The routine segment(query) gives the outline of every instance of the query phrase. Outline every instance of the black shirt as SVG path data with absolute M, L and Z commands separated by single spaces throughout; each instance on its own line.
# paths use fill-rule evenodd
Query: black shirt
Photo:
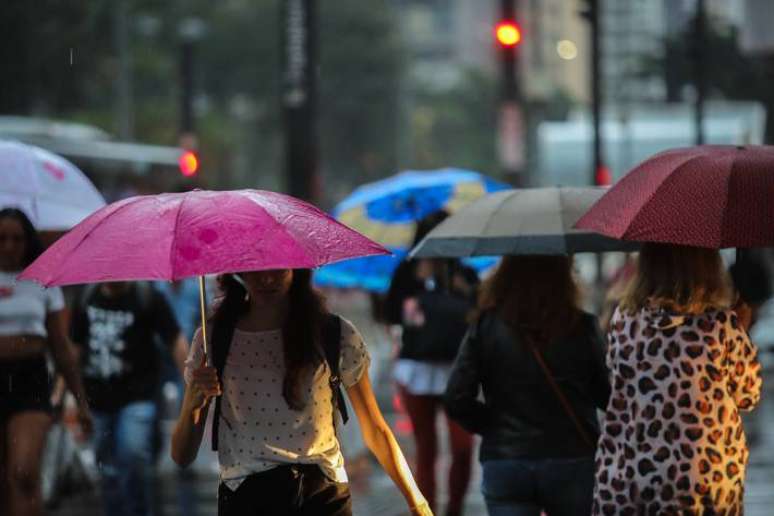
M 400 358 L 422 361 L 443 362 L 452 362 L 467 328 L 466 316 L 474 306 L 475 296 L 475 288 L 478 284 L 478 277 L 474 270 L 461 264 L 456 260 L 447 260 L 448 278 L 435 278 L 430 282 L 420 281 L 415 274 L 417 260 L 409 260 L 401 263 L 394 273 L 385 301 L 385 318 L 388 323 L 403 325 L 401 350 L 399 354 Z M 420 327 L 404 324 L 402 311 L 404 302 L 412 297 L 417 299 L 419 306 L 425 317 L 424 323 Z M 455 289 L 451 280 L 457 275 L 471 286 L 471 294 L 466 294 Z M 447 289 L 440 287 L 444 280 L 452 284 Z M 427 284 L 437 285 L 431 289 Z
M 168 347 L 172 347 L 180 330 L 173 313 L 164 296 L 144 283 L 132 284 L 128 290 L 115 297 L 106 297 L 98 287 L 90 289 L 73 314 L 72 331 L 73 340 L 81 349 L 81 367 L 86 392 L 93 409 L 101 411 L 113 411 L 133 401 L 154 399 L 159 380 L 160 366 L 159 341 Z

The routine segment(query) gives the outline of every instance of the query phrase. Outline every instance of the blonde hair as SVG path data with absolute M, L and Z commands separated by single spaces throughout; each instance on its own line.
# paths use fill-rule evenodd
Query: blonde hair
M 647 306 L 658 306 L 678 313 L 697 314 L 710 309 L 723 309 L 731 306 L 732 290 L 728 276 L 718 251 L 712 249 L 657 243 L 646 243 L 641 248 L 637 263 L 637 269 L 620 304 L 621 308 L 631 313 Z

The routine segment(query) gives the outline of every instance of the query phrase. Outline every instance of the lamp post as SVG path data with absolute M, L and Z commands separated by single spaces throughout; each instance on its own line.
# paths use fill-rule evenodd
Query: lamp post
M 316 0 L 287 0 L 282 2 L 283 66 L 283 82 L 282 101 L 284 112 L 285 146 L 285 162 L 288 190 L 291 195 L 313 202 L 318 201 L 320 188 L 318 174 L 318 147 L 316 125 L 317 82 L 316 21 Z

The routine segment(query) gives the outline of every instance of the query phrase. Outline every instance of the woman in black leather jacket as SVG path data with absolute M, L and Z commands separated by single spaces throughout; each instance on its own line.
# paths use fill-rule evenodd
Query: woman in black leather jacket
M 483 467 L 483 491 L 490 515 L 538 516 L 542 510 L 551 516 L 589 514 L 592 500 L 595 444 L 599 433 L 596 408 L 605 409 L 610 391 L 604 359 L 603 341 L 595 317 L 578 309 L 578 289 L 572 276 L 572 259 L 564 256 L 511 256 L 504 259 L 496 272 L 482 286 L 474 322 L 458 354 L 444 398 L 447 413 L 468 430 L 483 435 L 480 457 Z M 479 397 L 479 388 L 483 389 L 483 399 Z

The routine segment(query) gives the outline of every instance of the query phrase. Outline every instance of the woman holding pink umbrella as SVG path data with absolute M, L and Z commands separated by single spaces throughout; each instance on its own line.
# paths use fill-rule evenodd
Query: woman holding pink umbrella
M 286 269 L 223 275 L 222 285 L 226 293 L 210 318 L 213 334 L 212 351 L 216 367 L 205 365 L 201 328 L 196 334 L 186 368 L 187 387 L 181 413 L 173 434 L 172 457 L 181 466 L 194 461 L 203 437 L 205 414 L 216 397 L 215 415 L 218 426 L 213 432 L 213 443 L 218 450 L 221 478 L 218 500 L 218 515 L 351 515 L 351 501 L 344 464 L 336 431 L 336 406 L 339 402 L 335 375 L 346 390 L 368 446 L 405 497 L 412 514 L 431 515 L 428 504 L 416 486 L 403 455 L 375 401 L 367 371 L 370 359 L 361 335 L 350 322 L 329 314 L 320 295 L 311 286 L 309 269 Z M 332 365 L 326 349 L 331 321 L 338 325 L 339 361 Z
M 279 193 L 257 190 L 199 191 L 136 197 L 118 201 L 96 212 L 55 243 L 20 275 L 48 286 L 75 283 L 201 277 L 208 274 L 222 275 L 225 294 L 209 322 L 205 317 L 188 358 L 186 395 L 172 441 L 172 457 L 182 465 L 195 459 L 202 440 L 204 417 L 214 398 L 214 448 L 218 448 L 221 473 L 219 514 L 350 514 L 349 493 L 334 422 L 334 407 L 344 409 L 339 386 L 344 385 L 360 422 L 365 441 L 403 493 L 414 514 L 432 514 L 414 482 L 404 458 L 375 401 L 367 375 L 368 355 L 359 333 L 346 321 L 328 314 L 319 295 L 310 287 L 311 268 L 350 258 L 389 252 L 306 202 Z M 210 355 L 214 367 L 207 366 Z

